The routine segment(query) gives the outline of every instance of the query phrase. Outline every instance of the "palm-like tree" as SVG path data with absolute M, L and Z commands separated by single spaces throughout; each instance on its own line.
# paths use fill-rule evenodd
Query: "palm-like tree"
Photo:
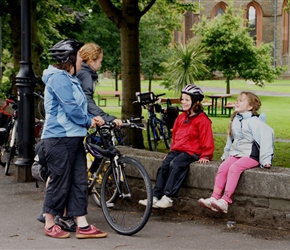
M 186 44 L 175 44 L 173 48 L 172 55 L 167 62 L 162 64 L 166 71 L 164 78 L 167 86 L 171 89 L 173 89 L 177 92 L 180 92 L 185 85 L 189 84 L 193 84 L 195 80 L 200 79 L 209 72 L 204 62 L 207 56 L 205 50 L 202 46 L 199 38 L 195 37 Z

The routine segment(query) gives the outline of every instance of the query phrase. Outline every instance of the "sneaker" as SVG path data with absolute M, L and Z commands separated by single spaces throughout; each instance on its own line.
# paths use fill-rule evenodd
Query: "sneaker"
M 165 195 L 161 196 L 163 197 L 154 205 L 160 208 L 165 208 L 172 207 L 173 203 L 173 200 L 168 197 Z
M 221 212 L 226 213 L 228 212 L 228 204 L 224 199 L 221 199 L 217 200 L 213 202 L 212 201 L 212 206 L 217 209 L 217 210 Z
M 71 232 L 76 232 L 76 228 L 77 226 L 75 221 L 73 217 L 65 217 L 55 216 L 55 224 L 56 224 L 62 228 L 62 230 L 68 231 Z
M 45 219 L 43 211 L 41 211 L 38 216 L 37 219 L 39 221 L 42 223 L 45 223 Z
M 56 225 L 53 225 L 50 229 L 46 229 L 46 227 L 44 227 L 44 234 L 51 237 L 56 238 L 66 238 L 70 237 L 70 233 L 68 232 L 63 231 L 60 226 Z
M 158 208 L 155 204 L 157 203 L 159 199 L 157 197 L 153 196 L 152 207 L 154 208 Z M 147 206 L 147 199 L 143 199 L 145 200 L 139 200 L 138 204 L 140 204 L 146 206 Z
M 82 229 L 78 227 L 77 226 L 76 233 L 76 238 L 80 239 L 91 238 L 103 238 L 107 236 L 107 233 L 101 231 L 94 226 L 92 225 L 90 225 L 88 229 Z
M 212 202 L 216 201 L 217 200 L 213 197 L 211 197 L 206 199 L 200 198 L 198 201 L 199 205 L 203 206 L 203 207 L 207 208 L 212 211 L 214 212 L 218 212 L 218 210 L 212 206 Z

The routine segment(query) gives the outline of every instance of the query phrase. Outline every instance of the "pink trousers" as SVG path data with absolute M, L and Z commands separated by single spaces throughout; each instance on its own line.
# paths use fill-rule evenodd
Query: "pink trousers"
M 214 189 L 213 192 L 212 197 L 219 199 L 221 198 L 231 204 L 232 202 L 232 196 L 237 186 L 240 176 L 245 170 L 250 169 L 256 167 L 259 163 L 255 160 L 249 157 L 241 157 L 241 158 L 230 156 L 226 160 L 222 162 L 218 169 L 215 179 Z

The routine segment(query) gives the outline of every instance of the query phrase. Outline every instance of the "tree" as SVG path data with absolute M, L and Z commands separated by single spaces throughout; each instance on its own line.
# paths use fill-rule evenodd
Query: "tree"
M 224 14 L 220 15 L 210 22 L 204 18 L 202 20 L 198 25 L 193 28 L 194 32 L 202 36 L 202 42 L 208 50 L 209 56 L 206 62 L 211 72 L 220 71 L 226 79 L 226 93 L 230 93 L 230 80 L 238 76 L 242 77 L 246 80 L 252 80 L 255 84 L 263 86 L 265 81 L 271 82 L 282 73 L 285 68 L 281 67 L 274 68 L 272 65 L 273 60 L 271 55 L 272 49 L 272 44 L 261 44 L 259 48 L 255 44 L 253 39 L 249 34 L 249 29 L 243 25 L 242 12 L 236 13 L 234 11 L 232 1 Z
M 139 35 L 139 28 L 140 20 L 149 10 L 155 4 L 156 0 L 115 0 L 117 1 L 109 0 L 98 0 L 99 3 L 102 9 L 109 19 L 117 26 L 120 31 L 121 39 L 121 52 L 122 74 L 123 99 L 122 108 L 122 117 L 127 118 L 132 115 L 139 118 L 141 115 L 141 107 L 136 105 L 132 105 L 131 99 L 135 98 L 135 93 L 140 91 L 140 58 Z M 141 131 L 133 131 L 128 134 L 128 139 L 135 148 L 144 148 L 143 139 Z M 192 10 L 192 4 L 187 4 L 183 6 Z M 176 3 L 176 0 L 170 0 L 171 3 Z M 176 6 L 180 8 L 180 5 Z
M 184 86 L 194 83 L 194 81 L 203 77 L 208 71 L 206 64 L 204 63 L 207 57 L 205 49 L 202 45 L 199 37 L 195 37 L 186 44 L 176 44 L 172 50 L 172 56 L 162 65 L 166 68 L 166 72 L 164 74 L 165 85 L 170 89 L 175 89 L 176 93 L 181 91 Z
M 135 93 L 140 91 L 140 78 L 139 33 L 139 25 L 141 17 L 152 7 L 156 0 L 151 0 L 148 4 L 144 3 L 144 8 L 139 9 L 139 1 L 133 0 L 123 0 L 120 9 L 118 5 L 114 5 L 112 1 L 104 0 L 98 0 L 99 3 L 102 9 L 109 19 L 117 26 L 120 31 L 121 39 L 121 51 L 122 73 L 122 87 L 127 91 L 123 91 L 122 114 L 122 118 L 127 118 L 132 115 L 139 117 L 141 116 L 141 107 L 137 105 L 132 105 L 131 99 L 135 98 Z M 137 131 L 133 134 L 127 136 L 129 136 L 128 140 L 133 143 L 133 147 L 138 148 L 144 148 L 143 139 L 141 131 Z

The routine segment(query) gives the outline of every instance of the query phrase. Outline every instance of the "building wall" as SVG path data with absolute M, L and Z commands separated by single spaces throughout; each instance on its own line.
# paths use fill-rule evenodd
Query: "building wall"
M 285 12 L 283 8 L 287 1 L 285 0 L 277 0 L 237 1 L 234 0 L 234 8 L 238 9 L 239 8 L 246 10 L 248 5 L 250 4 L 257 8 L 261 10 L 261 22 L 260 27 L 261 41 L 263 43 L 273 43 L 273 56 L 276 60 L 276 65 L 279 66 L 285 65 L 289 65 L 290 60 L 289 53 L 290 44 L 289 43 L 289 24 L 289 20 L 288 18 L 285 26 L 284 18 L 285 20 L 284 14 L 289 18 L 289 14 Z M 209 20 L 213 18 L 213 11 L 217 5 L 226 6 L 228 5 L 229 1 L 225 0 L 225 1 L 212 0 L 194 1 L 188 0 L 184 2 L 193 2 L 200 6 L 200 9 L 197 14 L 193 15 L 186 13 L 184 20 L 184 31 L 179 34 L 179 38 L 184 38 L 178 40 L 184 42 L 194 35 L 188 32 L 189 28 L 198 20 L 199 15 L 206 16 Z M 288 47 L 288 51 L 283 52 L 283 33 L 285 38 L 285 32 L 287 32 L 286 35 Z M 282 74 L 286 78 L 290 77 L 290 66 L 286 73 Z

